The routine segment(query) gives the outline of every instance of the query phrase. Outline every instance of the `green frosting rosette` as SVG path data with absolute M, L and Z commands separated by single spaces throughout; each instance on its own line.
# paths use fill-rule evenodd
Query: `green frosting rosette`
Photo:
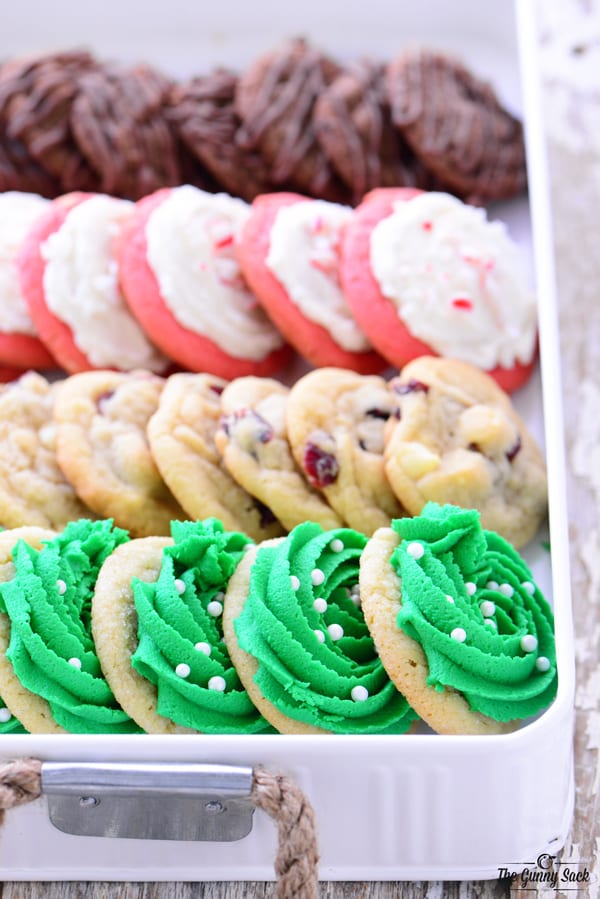
M 137 672 L 157 686 L 157 713 L 181 725 L 206 733 L 253 733 L 267 730 L 269 726 L 256 709 L 242 685 L 228 653 L 223 637 L 222 618 L 224 594 L 230 579 L 251 540 L 242 533 L 226 531 L 220 521 L 211 518 L 197 522 L 172 522 L 171 529 L 174 545 L 164 548 L 161 571 L 156 581 L 149 584 L 136 579 L 132 586 L 138 618 L 138 646 L 130 661 Z
M 20 722 L 12 714 L 0 699 L 0 735 L 12 733 L 21 734 L 27 733 L 27 732 Z
M 325 531 L 316 523 L 306 522 L 293 529 L 287 537 L 276 544 L 259 548 L 251 572 L 249 593 L 242 612 L 235 620 L 235 631 L 240 647 L 253 656 L 259 664 L 254 680 L 263 694 L 278 710 L 293 719 L 336 733 L 405 733 L 417 716 L 389 679 L 377 655 L 360 607 L 358 583 L 360 557 L 368 538 L 354 530 L 343 528 Z
M 509 543 L 497 534 L 482 529 L 478 511 L 427 503 L 419 517 L 395 520 L 391 526 L 403 538 L 390 559 L 402 583 L 402 603 L 397 619 L 398 626 L 422 646 L 429 666 L 428 684 L 437 689 L 451 688 L 462 693 L 471 708 L 501 723 L 529 717 L 548 706 L 556 695 L 557 679 L 553 618 L 549 605 L 534 582 L 532 574 L 524 560 Z
M 38 551 L 20 539 L 13 552 L 15 577 L 0 586 L 0 608 L 10 616 L 11 634 L 7 655 L 20 682 L 29 690 L 47 700 L 54 720 L 66 730 L 73 733 L 139 733 L 139 728 L 118 705 L 102 673 L 91 634 L 91 600 L 100 567 L 115 547 L 129 539 L 127 532 L 113 526 L 112 521 L 92 521 L 83 519 L 68 524 L 64 531 Z

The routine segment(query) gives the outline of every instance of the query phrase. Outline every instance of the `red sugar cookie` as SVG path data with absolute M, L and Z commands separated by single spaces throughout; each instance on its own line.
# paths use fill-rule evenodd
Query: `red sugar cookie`
M 100 194 L 74 192 L 55 199 L 33 226 L 22 245 L 17 259 L 21 288 L 40 336 L 61 367 L 71 374 L 99 368 L 123 369 L 145 368 L 158 372 L 165 371 L 169 363 L 148 341 L 120 295 L 113 246 L 121 215 L 128 212 L 122 201 Z M 70 214 L 80 211 L 76 220 Z
M 522 282 L 513 257 L 513 249 L 500 222 L 485 222 L 485 213 L 446 194 L 413 189 L 379 188 L 367 194 L 342 232 L 340 255 L 340 282 L 355 317 L 379 353 L 398 369 L 414 358 L 425 355 L 451 356 L 476 365 L 489 373 L 505 391 L 512 392 L 524 384 L 533 370 L 536 355 L 535 305 Z M 385 247 L 374 247 L 373 235 L 377 226 L 389 219 Z M 512 351 L 513 343 L 524 358 L 517 358 Z M 473 253 L 473 241 L 481 246 L 479 252 Z M 417 210 L 426 212 L 420 221 Z M 513 306 L 507 311 L 509 295 Z M 453 233 L 454 216 L 459 216 Z M 399 207 L 409 202 L 411 209 Z M 429 234 L 435 242 L 428 245 Z
M 156 345 L 183 367 L 191 371 L 206 372 L 226 379 L 246 375 L 267 376 L 281 370 L 290 359 L 291 350 L 249 291 L 240 271 L 235 251 L 236 216 L 246 204 L 225 194 L 210 194 L 188 185 L 178 188 L 164 188 L 140 200 L 121 234 L 117 253 L 122 291 L 132 311 Z
M 385 361 L 374 351 L 354 319 L 339 286 L 338 267 L 338 249 L 341 224 L 352 213 L 349 208 L 287 192 L 260 195 L 253 201 L 251 214 L 243 228 L 237 244 L 238 257 L 244 276 L 271 319 L 298 353 L 317 367 L 330 366 L 355 370 L 360 373 L 377 373 L 387 366 Z M 294 217 L 284 212 L 294 206 Z

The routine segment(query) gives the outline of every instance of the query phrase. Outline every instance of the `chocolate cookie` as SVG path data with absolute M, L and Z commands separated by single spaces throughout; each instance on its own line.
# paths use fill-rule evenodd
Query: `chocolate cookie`
M 458 61 L 436 52 L 418 48 L 405 51 L 387 66 L 386 83 L 393 122 L 424 164 L 450 188 L 463 196 L 482 201 L 509 197 L 522 191 L 526 184 L 525 150 L 521 123 L 501 104 L 491 86 L 475 76 Z
M 163 111 L 171 88 L 171 82 L 156 70 L 146 65 L 140 65 L 130 69 L 112 65 L 85 72 L 79 80 L 77 96 L 72 107 L 71 124 L 78 146 L 100 179 L 99 191 L 132 199 L 137 199 L 159 188 L 180 184 L 179 152 L 176 138 Z
M 78 91 L 80 79 L 87 73 L 100 68 L 90 54 L 85 52 L 67 52 L 15 60 L 5 64 L 0 70 L 0 119 L 10 140 L 20 141 L 30 154 L 48 174 L 58 181 L 62 191 L 80 190 L 93 190 L 97 188 L 98 179 L 77 147 L 73 138 L 70 119 L 71 109 Z
M 234 107 L 243 122 L 237 134 L 237 142 L 246 150 L 258 150 L 270 166 L 270 176 L 277 186 L 287 184 L 302 192 L 332 200 L 343 200 L 344 190 L 339 184 L 317 139 L 312 116 L 317 97 L 339 72 L 338 65 L 299 38 L 287 42 L 257 59 L 238 80 Z
M 313 121 L 319 142 L 336 172 L 351 189 L 355 202 L 373 188 L 383 186 L 416 186 L 424 188 L 430 186 L 431 178 L 400 134 L 392 125 L 384 83 L 385 66 L 365 60 L 340 73 L 321 94 L 315 103 Z
M 222 67 L 205 76 L 195 77 L 174 87 L 170 97 L 168 116 L 185 146 L 206 168 L 223 188 L 232 194 L 250 200 L 272 188 L 266 163 L 260 154 L 244 149 L 236 143 L 235 138 L 240 122 L 234 107 L 238 76 Z

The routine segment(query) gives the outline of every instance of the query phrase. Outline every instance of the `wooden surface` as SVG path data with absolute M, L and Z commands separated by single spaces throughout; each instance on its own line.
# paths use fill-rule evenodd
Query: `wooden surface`
M 572 832 L 563 853 L 563 860 L 585 862 L 595 878 L 600 879 L 600 838 L 598 798 L 600 779 L 600 671 L 596 663 L 600 641 L 600 144 L 600 129 L 585 134 L 586 122 L 566 126 L 570 114 L 564 106 L 564 92 L 559 93 L 553 75 L 553 58 L 549 54 L 545 102 L 551 119 L 549 149 L 560 316 L 570 537 L 577 665 L 576 786 L 576 811 Z M 156 899 L 167 896 L 171 899 L 224 899 L 268 899 L 275 896 L 275 885 L 259 883 L 161 883 L 133 884 L 107 883 L 8 883 L 0 884 L 0 899 Z M 476 899 L 481 896 L 493 899 L 510 895 L 507 886 L 497 883 L 386 883 L 322 884 L 320 896 L 350 899 Z M 600 896 L 600 884 L 594 883 L 580 892 L 540 889 L 540 896 Z M 575 82 L 573 93 L 578 117 L 587 108 L 579 95 L 582 86 Z M 534 896 L 536 891 L 513 891 L 510 896 Z M 600 92 L 600 65 L 596 83 Z

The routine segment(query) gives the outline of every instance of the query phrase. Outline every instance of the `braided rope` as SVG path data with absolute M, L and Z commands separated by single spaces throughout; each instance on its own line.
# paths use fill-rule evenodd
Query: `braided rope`
M 251 796 L 254 805 L 264 811 L 275 821 L 278 831 L 278 850 L 274 865 L 277 878 L 277 899 L 315 899 L 318 892 L 318 852 L 314 811 L 302 791 L 292 779 L 282 775 L 276 775 L 259 767 L 254 769 Z M 7 810 L 33 801 L 41 797 L 41 761 L 34 758 L 26 758 L 8 762 L 0 767 L 0 826 Z

